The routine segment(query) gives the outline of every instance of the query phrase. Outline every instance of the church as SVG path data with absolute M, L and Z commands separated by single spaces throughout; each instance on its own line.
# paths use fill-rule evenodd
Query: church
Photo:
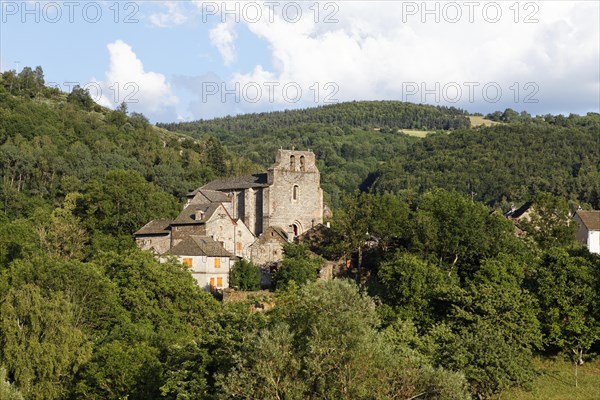
M 141 249 L 153 251 L 163 260 L 172 255 L 188 267 L 200 286 L 208 290 L 228 288 L 228 273 L 236 258 L 243 258 L 259 265 L 268 265 L 281 261 L 283 245 L 323 222 L 323 194 L 320 184 L 320 176 L 314 153 L 308 151 L 278 150 L 275 162 L 265 173 L 215 180 L 189 193 L 182 211 L 174 220 L 152 220 L 134 234 L 137 244 Z

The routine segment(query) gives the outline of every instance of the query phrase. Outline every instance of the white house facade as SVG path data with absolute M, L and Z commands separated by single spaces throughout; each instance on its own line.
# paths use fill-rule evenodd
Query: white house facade
M 591 253 L 600 254 L 600 211 L 588 211 L 578 210 L 575 214 L 574 219 L 580 225 L 576 235 L 578 241 L 579 241 L 585 245 Z

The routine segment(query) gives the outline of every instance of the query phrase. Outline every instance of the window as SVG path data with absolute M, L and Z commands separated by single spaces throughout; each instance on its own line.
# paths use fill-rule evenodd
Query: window
M 236 248 L 238 252 L 241 252 L 242 250 L 242 244 L 241 242 L 237 242 L 236 244 Z
M 222 288 L 223 286 L 223 279 L 222 277 L 218 277 L 217 280 L 217 287 Z
M 215 258 L 214 263 L 214 267 L 216 268 L 220 268 L 221 266 L 221 259 L 219 258 Z
M 295 157 L 296 156 L 292 155 L 290 157 L 290 170 L 295 170 Z
M 185 266 L 189 268 L 193 267 L 192 266 L 192 263 L 193 259 L 191 258 L 183 258 L 183 262 L 184 266 Z
M 214 292 L 215 282 L 215 278 L 210 278 L 210 291 L 211 293 Z
M 293 188 L 292 199 L 295 201 L 299 200 L 298 199 L 298 185 L 294 185 Z
M 306 157 L 302 156 L 300 158 L 300 169 L 301 171 L 305 171 L 305 158 Z

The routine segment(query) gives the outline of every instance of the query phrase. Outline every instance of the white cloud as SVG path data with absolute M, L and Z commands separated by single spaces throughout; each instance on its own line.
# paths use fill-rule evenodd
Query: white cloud
M 159 114 L 164 113 L 165 109 L 177 105 L 178 99 L 172 92 L 171 88 L 164 75 L 155 72 L 145 71 L 143 64 L 129 45 L 120 39 L 107 45 L 110 61 L 108 70 L 103 81 L 98 82 L 102 89 L 102 97 L 99 102 L 106 106 L 114 106 L 127 101 L 130 110 L 150 114 Z
M 207 76 L 187 77 L 195 82 L 197 99 L 189 103 L 184 117 L 204 118 L 237 113 L 310 106 L 324 103 L 328 95 L 339 101 L 390 99 L 458 106 L 473 111 L 486 112 L 507 107 L 534 112 L 582 112 L 600 108 L 598 101 L 600 57 L 599 6 L 596 2 L 551 1 L 529 2 L 478 2 L 474 9 L 469 9 L 468 2 L 400 2 L 380 1 L 358 2 L 293 2 L 302 6 L 302 18 L 295 22 L 289 20 L 296 12 L 284 13 L 285 3 L 250 2 L 255 6 L 262 5 L 262 19 L 253 22 L 244 12 L 247 0 L 227 5 L 229 11 L 238 9 L 239 16 L 218 10 L 206 23 L 215 23 L 208 35 L 211 43 L 219 52 L 225 66 L 246 65 L 226 76 L 222 71 L 221 89 L 240 87 L 238 97 L 231 95 L 222 97 L 218 94 L 202 99 L 202 82 L 206 83 Z M 242 48 L 238 38 L 250 43 L 246 34 L 263 41 L 271 56 L 271 63 L 253 60 L 253 49 Z M 303 88 L 300 101 L 290 101 L 283 92 L 284 85 L 292 83 Z M 483 91 L 485 84 L 498 86 L 503 91 L 497 102 L 492 102 Z M 248 101 L 243 88 L 258 85 L 263 91 L 258 102 Z M 448 102 L 457 98 L 443 89 L 457 84 L 461 90 L 457 103 Z M 461 15 L 457 23 L 451 23 L 453 9 L 448 4 L 459 5 Z M 203 10 L 207 2 L 193 1 L 196 10 L 186 11 L 189 15 Z M 500 21 L 492 22 L 495 4 L 500 6 Z M 524 97 L 533 93 L 537 103 L 526 103 Z M 412 6 L 417 6 L 416 14 L 409 11 Z M 186 78 L 180 77 L 180 88 Z M 407 92 L 415 89 L 416 84 L 417 94 Z
M 165 1 L 160 4 L 166 8 L 166 12 L 157 13 L 149 15 L 149 19 L 152 24 L 157 27 L 164 28 L 183 24 L 187 22 L 188 18 L 184 11 L 180 7 L 180 3 L 173 1 Z
M 209 35 L 212 45 L 217 48 L 226 67 L 230 65 L 236 60 L 235 40 L 237 37 L 235 30 L 235 24 L 230 21 L 218 23 L 214 28 L 210 30 Z
M 430 89 L 439 84 L 440 103 L 444 103 L 443 86 L 455 82 L 462 86 L 463 92 L 457 105 L 472 109 L 475 103 L 493 109 L 502 107 L 552 109 L 559 103 L 567 104 L 571 100 L 583 101 L 578 93 L 585 97 L 587 104 L 597 105 L 597 96 L 599 59 L 598 4 L 594 2 L 554 2 L 518 3 L 519 11 L 517 16 L 512 2 L 501 2 L 501 20 L 495 23 L 490 22 L 494 17 L 494 10 L 484 8 L 489 2 L 481 2 L 479 7 L 473 10 L 473 22 L 469 22 L 469 9 L 460 2 L 462 17 L 457 23 L 449 23 L 443 12 L 444 3 L 437 2 L 440 21 L 435 22 L 435 15 L 424 13 L 422 2 L 375 2 L 336 2 L 336 8 L 324 9 L 324 3 L 320 3 L 319 23 L 314 23 L 314 5 L 305 7 L 301 21 L 293 23 L 286 19 L 281 6 L 275 9 L 274 22 L 267 21 L 268 10 L 263 8 L 263 19 L 257 23 L 245 22 L 248 30 L 266 42 L 271 52 L 273 67 L 268 70 L 258 63 L 251 71 L 232 73 L 230 83 L 277 81 L 282 84 L 295 82 L 302 86 L 305 94 L 304 103 L 313 101 L 312 87 L 332 82 L 339 86 L 339 100 L 370 99 L 394 99 L 435 103 L 435 96 L 421 92 L 411 97 L 406 97 L 406 84 L 416 83 Z M 235 54 L 233 28 L 230 23 L 221 23 L 211 33 L 211 39 L 219 49 L 228 66 Z M 489 103 L 483 95 L 482 88 L 487 83 L 497 84 L 503 90 L 499 103 Z M 537 105 L 524 103 L 524 86 L 533 81 L 539 89 Z M 466 82 L 477 82 L 475 97 L 471 103 Z M 407 3 L 415 4 L 419 9 L 416 15 L 407 14 Z M 337 23 L 324 23 L 327 14 L 336 19 Z M 538 20 L 534 23 L 523 23 L 527 16 Z M 286 100 L 279 95 L 276 101 L 283 105 Z M 521 93 L 515 95 L 515 81 Z M 247 103 L 247 110 L 256 106 Z M 433 3 L 428 3 L 429 10 L 433 9 Z M 537 9 L 525 4 L 534 4 Z

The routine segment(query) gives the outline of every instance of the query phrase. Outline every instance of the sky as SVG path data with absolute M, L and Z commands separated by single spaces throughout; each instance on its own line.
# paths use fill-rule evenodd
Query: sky
M 600 112 L 600 1 L 317 1 L 313 0 L 283 1 L 0 1 L 0 71 L 42 66 L 47 84 L 68 92 L 76 84 L 86 88 L 98 103 L 113 108 L 126 101 L 129 110 L 143 113 L 153 122 L 179 122 L 247 113 L 310 107 L 354 100 L 395 100 L 458 107 L 483 114 L 508 108 L 537 115 Z

